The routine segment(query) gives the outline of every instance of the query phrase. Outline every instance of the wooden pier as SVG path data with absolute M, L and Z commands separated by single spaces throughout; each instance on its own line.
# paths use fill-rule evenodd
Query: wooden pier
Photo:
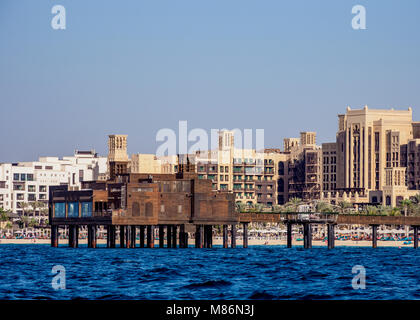
M 100 227 L 106 230 L 107 248 L 119 248 L 153 248 L 155 244 L 155 236 L 158 235 L 158 248 L 188 248 L 188 229 L 192 234 L 195 228 L 195 248 L 213 248 L 213 226 L 222 224 L 224 232 L 224 247 L 236 248 L 236 229 L 238 224 L 242 224 L 246 236 L 248 222 L 239 222 L 239 213 L 235 212 L 234 197 L 233 193 L 212 191 L 211 180 L 200 180 L 195 173 L 182 173 L 180 174 L 157 174 L 153 175 L 137 174 L 130 174 L 120 175 L 113 180 L 102 182 L 84 182 L 83 190 L 69 190 L 67 186 L 55 186 L 50 188 L 49 212 L 51 228 L 51 246 L 58 247 L 59 228 L 67 227 L 69 231 L 69 246 L 74 248 L 78 247 L 79 231 L 80 227 L 87 228 L 88 248 L 97 248 L 97 232 Z M 248 239 L 245 235 L 243 246 L 248 247 Z M 228 233 L 230 233 L 231 243 L 228 245 Z
M 153 248 L 155 244 L 155 236 L 159 237 L 158 248 L 187 248 L 189 232 L 193 234 L 196 248 L 213 248 L 213 226 L 222 226 L 223 248 L 236 248 L 236 226 L 243 225 L 243 247 L 248 247 L 248 223 L 257 222 L 284 223 L 287 230 L 287 247 L 292 248 L 292 225 L 301 225 L 303 229 L 303 240 L 304 248 L 312 248 L 312 225 L 327 224 L 328 249 L 335 247 L 335 226 L 340 224 L 349 225 L 369 225 L 372 229 L 372 247 L 377 248 L 377 228 L 381 225 L 394 225 L 411 226 L 414 231 L 414 248 L 418 248 L 418 229 L 420 225 L 420 217 L 346 215 L 310 213 L 239 213 L 235 211 L 235 202 L 233 193 L 212 191 L 211 180 L 198 179 L 196 173 L 183 173 L 179 174 L 158 174 L 154 175 L 136 174 L 119 175 L 114 180 L 97 182 L 83 182 L 83 190 L 69 190 L 67 186 L 50 186 L 49 219 L 51 226 L 51 246 L 58 247 L 59 228 L 68 227 L 68 246 L 78 248 L 80 227 L 87 228 L 88 248 L 97 248 L 97 232 L 101 225 L 106 232 L 106 243 L 108 248 L 115 248 L 117 244 L 121 248 Z
M 304 233 L 304 248 L 312 248 L 312 225 L 327 224 L 327 238 L 328 248 L 331 249 L 335 247 L 335 225 L 369 225 L 372 229 L 372 247 L 377 249 L 377 230 L 380 225 L 392 225 L 409 226 L 413 228 L 413 244 L 414 248 L 418 249 L 418 232 L 420 224 L 420 217 L 390 216 L 347 215 L 343 214 L 300 213 L 241 213 L 239 221 L 243 223 L 257 222 L 284 223 L 287 227 L 287 247 L 292 248 L 292 225 L 302 225 Z

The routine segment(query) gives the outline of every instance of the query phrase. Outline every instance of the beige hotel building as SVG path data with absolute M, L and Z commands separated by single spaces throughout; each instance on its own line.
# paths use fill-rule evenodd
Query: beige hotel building
M 420 187 L 420 122 L 414 122 L 412 118 L 412 109 L 401 110 L 387 109 L 373 109 L 366 107 L 359 109 L 347 108 L 346 113 L 338 115 L 338 129 L 335 142 L 316 145 L 316 132 L 301 132 L 299 138 L 284 138 L 283 143 L 283 150 L 276 148 L 261 150 L 235 148 L 234 131 L 220 131 L 217 150 L 202 151 L 192 155 L 175 155 L 164 157 L 140 154 L 132 155 L 128 165 L 131 171 L 139 173 L 174 173 L 180 170 L 195 171 L 200 179 L 212 179 L 214 191 L 235 193 L 236 202 L 246 205 L 261 204 L 265 206 L 283 205 L 293 198 L 300 198 L 306 201 L 324 201 L 336 204 L 342 201 L 352 202 L 356 207 L 371 204 L 395 206 L 403 199 L 407 199 L 418 194 Z M 110 143 L 124 148 L 126 144 L 126 136 L 110 136 Z M 117 153 L 109 155 L 118 159 Z

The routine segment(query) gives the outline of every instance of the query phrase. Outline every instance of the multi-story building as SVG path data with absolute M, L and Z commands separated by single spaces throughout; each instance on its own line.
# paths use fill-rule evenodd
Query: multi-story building
M 402 167 L 407 167 L 407 184 L 409 189 L 414 190 L 420 190 L 420 139 L 411 139 L 406 146 L 402 146 L 401 157 L 401 163 Z
M 93 151 L 76 151 L 74 156 L 61 158 L 55 157 L 40 157 L 38 161 L 31 162 L 5 163 L 0 164 L 0 207 L 6 210 L 10 210 L 14 213 L 22 214 L 25 209 L 27 203 L 42 202 L 47 203 L 49 198 L 49 187 L 55 185 L 66 185 L 72 190 L 78 190 L 81 186 L 81 182 L 85 180 L 104 180 L 106 177 L 106 157 L 100 157 Z
M 404 110 L 390 110 L 370 109 L 366 106 L 362 109 L 353 110 L 348 106 L 346 114 L 339 115 L 339 127 L 335 147 L 335 180 L 333 186 L 325 180 L 323 197 L 333 202 L 344 200 L 357 204 L 379 204 L 395 206 L 401 200 L 417 194 L 408 188 L 415 189 L 415 176 L 410 174 L 415 172 L 415 161 L 411 161 L 410 168 L 407 159 L 416 159 L 409 150 L 415 150 L 415 142 L 410 144 L 413 139 L 420 138 L 419 124 L 412 121 L 412 109 Z M 324 179 L 331 179 L 331 173 L 326 171 L 333 170 L 330 164 L 323 166 Z M 333 144 L 325 144 L 325 153 L 330 152 L 334 148 Z M 408 186 L 405 180 L 407 167 L 407 180 L 412 184 Z M 405 176 L 404 180 L 400 180 L 401 175 Z M 324 160 L 331 161 L 331 153 L 330 157 Z
M 320 197 L 322 172 L 322 165 L 321 148 L 316 145 L 316 132 L 301 132 L 299 143 L 294 143 L 294 146 L 288 148 L 288 155 L 287 160 L 288 174 L 287 179 L 288 187 L 288 191 L 286 195 L 286 201 L 292 198 L 299 198 L 304 200 L 315 199 L 319 199 Z
M 336 143 L 323 143 L 322 146 L 322 192 L 331 192 L 336 190 L 337 184 L 336 185 L 337 179 L 337 160 Z
M 133 173 L 162 173 L 162 164 L 161 160 L 157 159 L 156 155 L 152 154 L 133 154 L 131 157 L 130 172 Z

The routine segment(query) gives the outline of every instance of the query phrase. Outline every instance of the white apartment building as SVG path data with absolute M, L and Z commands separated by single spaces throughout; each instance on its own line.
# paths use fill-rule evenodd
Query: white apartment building
M 78 190 L 81 186 L 81 181 L 100 180 L 106 178 L 107 168 L 107 158 L 98 156 L 94 150 L 90 151 L 77 151 L 76 149 L 74 156 L 60 158 L 56 157 L 40 157 L 38 161 L 13 163 L 0 163 L 0 207 L 6 210 L 10 210 L 14 213 L 22 214 L 23 210 L 22 207 L 23 203 L 29 203 L 37 201 L 47 203 L 49 196 L 49 186 L 68 184 L 70 189 Z

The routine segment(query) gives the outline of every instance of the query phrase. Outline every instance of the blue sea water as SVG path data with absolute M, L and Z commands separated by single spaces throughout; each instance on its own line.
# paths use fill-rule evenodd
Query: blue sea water
M 216 248 L 210 249 L 139 249 L 108 249 L 104 248 L 90 249 L 83 247 L 75 249 L 66 247 L 52 248 L 47 245 L 0 245 L 0 299 L 420 299 L 420 251 L 409 248 L 379 248 L 337 247 L 333 250 L 315 247 L 307 250 L 298 247 L 290 249 L 280 246 L 252 246 L 246 249 L 241 248 L 231 249 Z M 63 265 L 66 271 L 66 290 L 53 290 L 51 283 L 54 275 L 50 272 L 54 265 Z M 356 265 L 363 265 L 366 271 L 366 288 L 355 290 L 352 286 L 353 273 L 352 268 Z

